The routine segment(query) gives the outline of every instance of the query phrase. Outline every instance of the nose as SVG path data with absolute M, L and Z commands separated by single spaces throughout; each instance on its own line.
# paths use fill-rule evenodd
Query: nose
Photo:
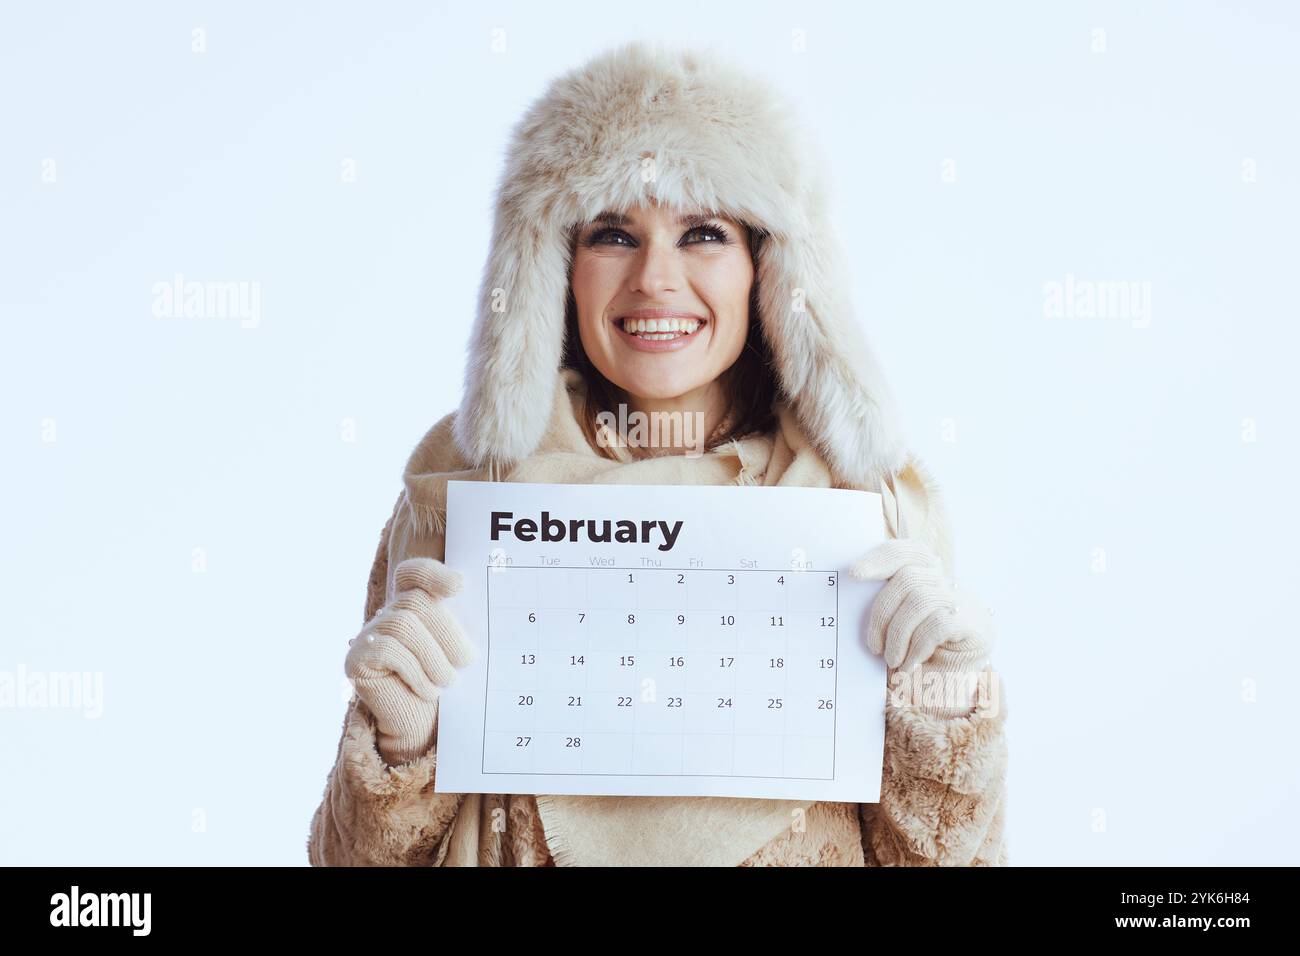
M 637 254 L 630 277 L 630 290 L 650 298 L 679 290 L 682 284 L 681 263 L 677 250 L 671 242 L 654 239 L 643 243 Z

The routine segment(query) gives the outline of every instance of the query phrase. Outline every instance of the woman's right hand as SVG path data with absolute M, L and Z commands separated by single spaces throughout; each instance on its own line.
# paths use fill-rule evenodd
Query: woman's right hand
M 440 689 L 454 681 L 457 671 L 475 659 L 473 646 L 442 600 L 459 592 L 464 582 L 461 574 L 434 558 L 416 557 L 400 562 L 394 572 L 395 597 L 383 606 L 351 642 L 344 671 L 377 720 L 379 752 L 389 766 L 404 764 L 426 753 L 435 744 L 434 731 Z

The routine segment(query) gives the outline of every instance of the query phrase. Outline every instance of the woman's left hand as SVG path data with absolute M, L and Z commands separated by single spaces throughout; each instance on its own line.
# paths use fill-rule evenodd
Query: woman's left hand
M 996 637 L 991 611 L 972 593 L 954 586 L 945 574 L 940 557 L 918 539 L 892 539 L 876 547 L 849 569 L 849 576 L 860 581 L 888 579 L 872 603 L 866 643 L 872 653 L 881 654 L 890 670 L 938 672 L 961 679 L 981 672 L 988 664 Z M 949 703 L 947 707 L 926 708 L 937 714 L 947 716 L 969 712 L 969 696 Z

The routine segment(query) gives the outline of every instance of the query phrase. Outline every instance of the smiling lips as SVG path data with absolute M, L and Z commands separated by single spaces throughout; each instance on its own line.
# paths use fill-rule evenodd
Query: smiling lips
M 648 308 L 633 310 L 616 318 L 614 323 L 620 334 L 632 347 L 644 351 L 668 351 L 682 348 L 690 343 L 697 332 L 707 321 L 696 314 L 668 309 Z

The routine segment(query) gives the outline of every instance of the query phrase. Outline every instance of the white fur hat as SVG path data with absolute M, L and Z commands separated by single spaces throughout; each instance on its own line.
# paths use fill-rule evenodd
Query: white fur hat
M 766 232 L 756 263 L 759 321 L 771 351 L 780 390 L 836 478 L 848 486 L 875 489 L 885 475 L 898 473 L 908 457 L 890 390 L 854 318 L 840 244 L 829 217 L 820 164 L 785 99 L 760 78 L 706 52 L 633 41 L 556 77 L 515 126 L 498 191 L 490 255 L 484 271 L 467 365 L 465 394 L 455 422 L 455 441 L 473 467 L 513 463 L 531 455 L 545 432 L 564 344 L 571 228 L 606 210 L 623 211 L 651 200 L 676 208 L 722 213 Z

